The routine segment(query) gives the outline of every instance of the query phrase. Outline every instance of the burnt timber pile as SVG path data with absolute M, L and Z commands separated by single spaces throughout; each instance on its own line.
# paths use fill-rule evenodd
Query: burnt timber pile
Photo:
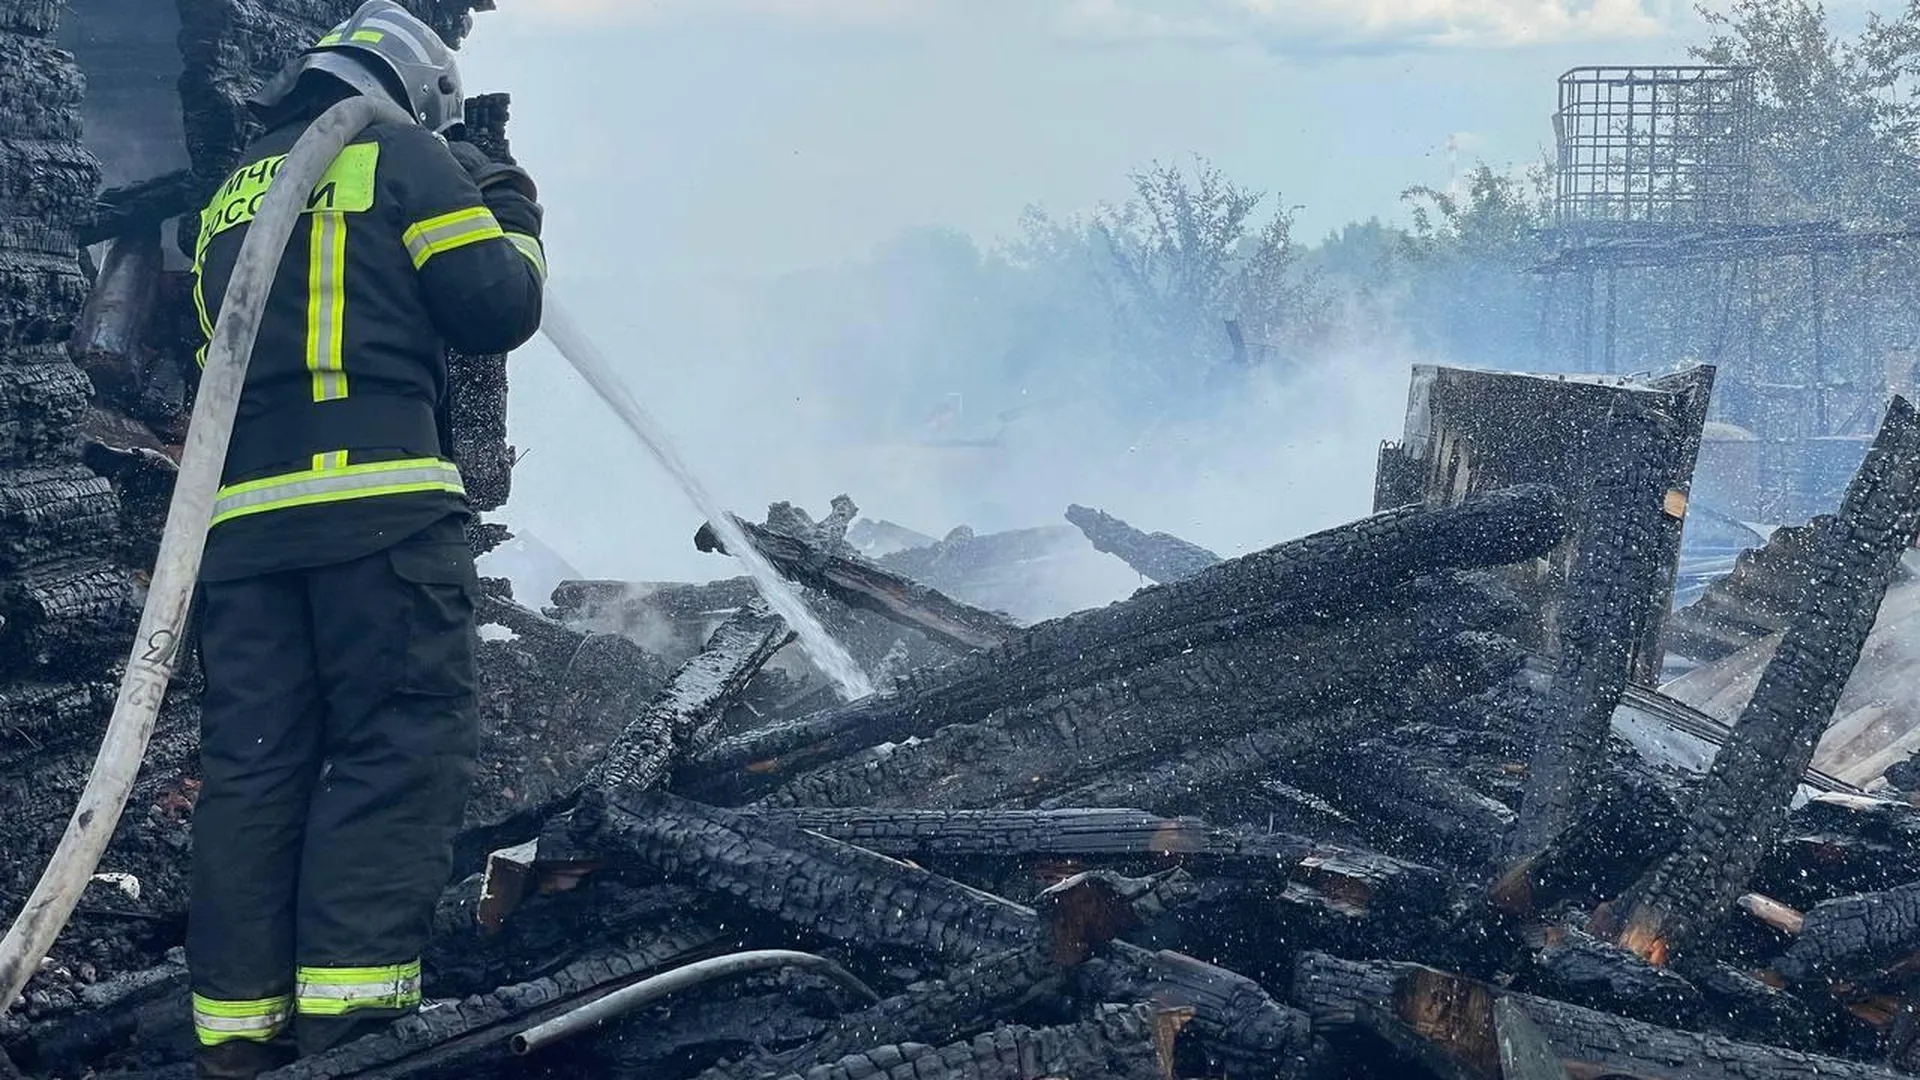
M 1234 558 L 1078 504 L 1043 528 L 937 539 L 868 520 L 843 496 L 821 520 L 785 503 L 741 527 L 875 679 L 874 696 L 841 702 L 744 577 L 700 583 L 576 581 L 524 603 L 502 579 L 484 583 L 484 770 L 426 962 L 434 1006 L 383 1034 L 279 1071 L 276 1077 L 641 1076 L 689 1080 L 1160 1077 L 1740 1080 L 1914 1076 L 1920 1066 L 1920 820 L 1910 763 L 1857 788 L 1814 769 L 1814 754 L 1920 525 L 1920 415 L 1898 397 L 1842 503 L 1756 552 L 1692 608 L 1670 614 L 1680 537 L 1715 372 L 1698 366 L 1644 381 L 1416 368 L 1403 438 L 1382 448 L 1372 516 Z M 0 892 L 16 907 L 45 861 L 97 745 L 165 502 L 193 381 L 190 307 L 163 226 L 196 205 L 245 137 L 239 101 L 288 54 L 354 6 L 347 0 L 179 0 L 183 167 L 106 193 L 83 139 L 81 78 L 45 0 L 0 0 L 0 151 L 11 201 L 0 219 L 0 470 L 0 769 Z M 194 680 L 177 686 L 103 873 L 22 1002 L 0 1017 L 0 1071 L 35 1077 L 190 1076 L 181 938 L 194 785 Z M 457 451 L 482 510 L 503 506 L 511 485 L 504 357 L 461 358 Z M 1776 642 L 1739 714 L 1723 723 L 1653 688 L 1673 642 L 1733 651 L 1764 637 Z M 999 610 L 1071 547 L 1120 559 L 1152 584 L 1116 604 L 1039 620 Z M 507 97 L 483 95 L 468 116 L 484 150 L 507 157 Z M 457 40 L 480 4 L 419 1 L 411 6 Z M 665 978 L 688 980 L 662 1000 L 628 1001 Z M 472 533 L 481 552 L 506 536 L 492 524 Z M 726 565 L 711 527 L 691 539 Z

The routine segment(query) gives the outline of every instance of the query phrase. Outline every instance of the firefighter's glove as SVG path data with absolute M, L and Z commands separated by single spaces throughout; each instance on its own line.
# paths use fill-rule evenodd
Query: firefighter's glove
M 473 143 L 462 141 L 449 141 L 448 145 L 456 160 L 465 170 L 484 194 L 491 189 L 503 186 L 533 202 L 538 200 L 537 186 L 528 173 L 518 166 L 493 161 Z

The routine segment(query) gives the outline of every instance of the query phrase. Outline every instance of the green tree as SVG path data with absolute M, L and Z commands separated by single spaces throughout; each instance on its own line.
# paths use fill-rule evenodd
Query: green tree
M 1294 237 L 1294 214 L 1278 200 L 1263 214 L 1269 194 L 1236 185 L 1206 161 L 1196 157 L 1192 173 L 1157 162 L 1130 175 L 1135 196 L 1122 205 L 1102 207 L 1090 215 L 1062 220 L 1032 208 L 1023 220 L 1020 237 L 1006 250 L 1012 264 L 1049 275 L 1054 284 L 1105 307 L 1112 372 L 1141 400 L 1163 406 L 1218 382 L 1239 354 L 1253 364 L 1283 359 L 1325 330 L 1329 311 Z M 1235 322 L 1248 349 L 1237 354 L 1226 327 Z
M 1916 132 L 1920 132 L 1920 107 L 1911 88 L 1920 71 L 1920 0 L 1893 17 L 1869 14 L 1864 31 L 1850 41 L 1839 37 L 1823 4 L 1801 0 L 1735 0 L 1723 8 L 1701 5 L 1699 14 L 1717 31 L 1707 43 L 1691 50 L 1704 63 L 1752 68 L 1755 73 L 1755 203 L 1765 218 L 1777 221 L 1837 220 L 1892 222 L 1909 220 L 1920 198 L 1920 165 L 1914 154 Z

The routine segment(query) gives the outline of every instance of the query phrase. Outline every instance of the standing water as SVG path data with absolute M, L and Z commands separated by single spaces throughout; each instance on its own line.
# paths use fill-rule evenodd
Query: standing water
M 763 598 L 795 632 L 808 658 L 834 681 L 843 699 L 851 700 L 872 694 L 873 685 L 844 647 L 832 637 L 793 588 L 752 545 L 729 513 L 718 505 L 669 442 L 661 425 L 645 410 L 611 370 L 601 353 L 549 294 L 545 302 L 542 330 L 547 338 L 665 468 L 716 531 L 727 552 L 742 560 Z

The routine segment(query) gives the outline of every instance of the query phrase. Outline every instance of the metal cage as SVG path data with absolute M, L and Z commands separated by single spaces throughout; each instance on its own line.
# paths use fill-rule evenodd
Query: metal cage
M 1560 78 L 1559 108 L 1554 117 L 1558 152 L 1556 219 L 1561 226 L 1619 227 L 1654 224 L 1742 224 L 1751 220 L 1754 77 L 1751 69 L 1703 66 L 1595 66 L 1574 68 Z

